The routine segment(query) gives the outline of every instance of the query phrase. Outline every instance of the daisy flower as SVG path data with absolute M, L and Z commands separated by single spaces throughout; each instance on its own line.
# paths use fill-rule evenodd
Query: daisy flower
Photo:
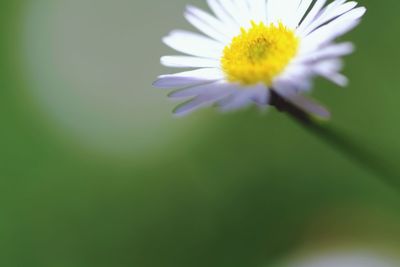
M 185 69 L 178 73 L 159 76 L 154 83 L 155 88 L 178 89 L 170 94 L 170 98 L 189 99 L 174 110 L 176 115 L 185 115 L 201 107 L 217 104 L 224 111 L 238 109 L 254 104 L 261 106 L 269 106 L 272 95 L 277 95 L 292 104 L 306 112 L 326 119 L 331 115 L 325 108 L 305 96 L 312 88 L 313 79 L 317 76 L 321 76 L 340 86 L 346 86 L 349 80 L 340 73 L 343 65 L 341 57 L 352 53 L 354 49 L 352 43 L 347 42 L 335 43 L 337 38 L 355 28 L 366 11 L 365 7 L 359 7 L 356 1 L 336 0 L 328 4 L 326 0 L 206 0 L 213 14 L 192 6 L 187 6 L 184 16 L 202 34 L 176 29 L 163 39 L 165 44 L 184 55 L 163 56 L 160 61 L 164 66 Z

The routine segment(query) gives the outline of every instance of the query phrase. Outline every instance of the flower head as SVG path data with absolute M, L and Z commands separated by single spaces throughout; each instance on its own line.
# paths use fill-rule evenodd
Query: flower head
M 330 115 L 327 110 L 303 95 L 312 89 L 313 78 L 321 76 L 341 86 L 347 85 L 348 79 L 340 73 L 342 66 L 341 57 L 352 53 L 354 49 L 353 45 L 347 42 L 339 43 L 334 42 L 338 37 L 355 28 L 366 11 L 365 7 L 357 7 L 357 1 L 335 0 L 328 4 L 326 0 L 206 0 L 214 15 L 192 6 L 186 7 L 185 18 L 203 34 L 179 30 L 173 31 L 162 41 L 172 48 L 186 55 L 166 56 L 161 58 L 161 63 L 168 67 L 193 69 L 177 73 L 160 76 L 153 86 L 169 89 L 178 89 L 169 95 L 173 98 L 188 98 L 188 101 L 176 108 L 175 114 L 183 115 L 204 106 L 218 104 L 222 110 L 231 110 L 241 108 L 254 103 L 260 106 L 267 106 L 270 102 L 270 96 L 274 93 L 307 112 L 326 118 Z

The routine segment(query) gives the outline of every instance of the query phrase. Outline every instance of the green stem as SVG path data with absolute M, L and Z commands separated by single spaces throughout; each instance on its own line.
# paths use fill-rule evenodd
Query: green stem
M 372 173 L 381 178 L 380 180 L 386 184 L 400 191 L 400 174 L 395 171 L 395 168 L 376 154 L 369 150 L 363 145 L 359 144 L 349 136 L 341 131 L 335 129 L 330 125 L 321 123 L 312 118 L 311 116 L 287 101 L 276 93 L 272 92 L 271 105 L 275 106 L 279 111 L 284 112 L 301 125 L 312 134 L 317 137 L 335 150 L 345 155 L 349 159 L 364 169 Z

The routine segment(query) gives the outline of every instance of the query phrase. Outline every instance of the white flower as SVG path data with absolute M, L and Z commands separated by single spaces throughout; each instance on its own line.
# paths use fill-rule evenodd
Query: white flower
M 184 17 L 203 34 L 180 30 L 173 31 L 162 41 L 172 48 L 187 55 L 166 56 L 161 58 L 161 63 L 167 67 L 182 68 L 189 68 L 193 70 L 160 76 L 154 84 L 155 88 L 178 89 L 169 96 L 173 98 L 189 98 L 190 100 L 175 109 L 175 114 L 184 115 L 200 107 L 217 104 L 224 110 L 238 109 L 254 103 L 264 107 L 269 104 L 272 91 L 303 110 L 321 117 L 329 117 L 329 111 L 302 95 L 311 90 L 314 77 L 321 76 L 341 86 L 345 86 L 348 82 L 347 78 L 341 74 L 342 62 L 340 58 L 353 52 L 354 48 L 350 42 L 335 43 L 335 39 L 356 27 L 367 10 L 363 7 L 357 7 L 358 3 L 353 1 L 336 0 L 327 5 L 326 0 L 206 0 L 214 15 L 192 6 L 188 6 Z

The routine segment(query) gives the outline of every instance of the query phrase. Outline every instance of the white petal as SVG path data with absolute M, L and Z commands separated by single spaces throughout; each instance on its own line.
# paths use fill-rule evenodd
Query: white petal
M 291 64 L 280 76 L 275 79 L 272 88 L 280 88 L 280 90 L 286 90 L 290 92 L 294 91 L 297 92 L 306 92 L 312 90 L 312 79 L 315 75 L 310 67 L 304 64 Z
M 217 92 L 211 93 L 198 96 L 192 100 L 179 106 L 174 110 L 174 114 L 178 116 L 183 116 L 188 114 L 202 107 L 208 106 L 213 104 L 226 97 L 229 96 L 230 92 L 219 91 Z
M 184 15 L 187 20 L 195 27 L 202 32 L 212 38 L 224 44 L 229 43 L 232 36 L 232 34 L 227 34 L 227 27 L 221 22 L 212 16 L 198 8 L 192 6 L 188 6 L 186 11 Z
M 191 71 L 183 72 L 174 74 L 166 75 L 159 76 L 158 80 L 153 83 L 153 86 L 160 88 L 179 88 L 196 85 L 203 84 L 205 83 L 223 79 L 225 75 L 219 69 L 213 68 L 205 68 L 203 69 L 199 69 Z
M 253 97 L 252 95 L 252 100 L 258 104 L 263 106 L 269 104 L 270 98 L 270 89 L 269 89 L 264 85 L 260 85 L 257 90 L 255 90 Z
M 327 46 L 320 49 L 318 49 L 309 53 L 299 55 L 294 61 L 294 62 L 309 63 L 317 61 L 322 59 L 326 59 L 344 56 L 350 54 L 354 52 L 354 45 L 349 42 L 345 42 L 347 43 L 332 44 Z
M 301 49 L 302 53 L 313 50 L 326 44 L 332 41 L 338 37 L 346 33 L 356 27 L 360 22 L 360 18 L 365 14 L 366 10 L 363 6 L 350 11 L 336 19 L 325 25 L 317 29 L 309 35 L 304 38 L 301 44 Z
M 288 98 L 289 101 L 299 108 L 306 112 L 310 114 L 312 114 L 325 119 L 330 119 L 331 115 L 330 111 L 325 108 L 325 107 L 314 101 L 300 94 L 296 94 Z
M 326 60 L 318 62 L 318 63 L 312 66 L 313 70 L 317 72 L 319 74 L 332 73 L 340 71 L 343 67 L 343 64 L 342 60 L 338 59 L 329 59 L 331 60 Z
M 219 59 L 222 54 L 224 47 L 221 43 L 213 40 L 202 35 L 186 31 L 177 30 L 172 32 L 166 37 L 163 40 L 165 44 L 178 51 L 187 54 L 202 57 L 210 58 Z
M 318 11 L 313 18 L 307 21 L 303 21 L 306 23 L 302 23 L 302 24 L 298 32 L 299 34 L 303 34 L 304 36 L 303 32 L 312 24 L 319 19 L 324 17 L 333 10 L 337 7 L 341 5 L 347 1 L 348 0 L 334 0 L 334 1 L 330 3 L 330 4 L 323 8 L 321 8 L 325 5 L 326 1 L 321 5 L 320 3 L 318 6 L 319 10 Z
M 349 81 L 347 77 L 339 73 L 335 73 L 331 74 L 324 77 L 336 84 L 342 87 L 346 87 L 348 85 Z
M 265 0 L 248 0 L 252 17 L 254 21 L 254 22 L 258 23 L 262 22 L 265 24 L 267 24 L 267 4 Z
M 297 10 L 296 9 L 296 14 L 294 18 L 294 23 L 296 27 L 299 26 L 299 25 L 301 21 L 305 16 L 313 1 L 314 0 L 302 0 Z
M 225 81 L 216 81 L 218 82 L 213 82 L 201 85 L 191 87 L 175 91 L 170 94 L 169 93 L 169 97 L 174 98 L 181 98 L 194 97 L 200 95 L 208 94 L 212 94 L 214 92 L 230 92 L 235 89 L 235 86 Z
M 298 79 L 300 84 L 303 79 L 303 77 L 308 77 L 312 76 L 312 72 L 308 64 L 299 63 L 293 61 L 285 68 L 284 72 L 279 75 L 276 79 L 276 80 L 280 81 L 278 80 L 289 78 L 290 80 L 293 79 Z
M 222 111 L 230 111 L 239 109 L 244 108 L 250 105 L 255 102 L 259 105 L 264 106 L 269 103 L 270 92 L 263 83 L 258 85 L 242 87 L 243 86 L 238 85 L 234 93 L 231 94 L 230 97 L 224 99 L 218 103 Z
M 161 59 L 161 64 L 167 67 L 184 68 L 219 68 L 220 66 L 220 61 L 213 59 L 195 57 L 185 56 L 163 56 Z
M 227 27 L 236 28 L 238 28 L 238 27 L 239 25 L 229 14 L 221 4 L 219 1 L 220 0 L 207 0 L 207 2 L 210 8 L 214 13 Z M 237 29 L 237 33 L 238 31 L 238 29 Z
M 251 15 L 249 7 L 246 1 L 247 0 L 232 0 L 236 6 L 237 10 L 241 11 L 239 12 L 241 17 L 242 23 L 243 26 L 248 27 L 252 24 L 250 23 L 253 18 Z
M 300 5 L 301 0 L 269 0 L 268 3 L 268 21 L 274 23 L 281 22 L 290 28 L 294 28 L 297 26 L 296 23 L 296 12 Z
M 324 6 L 326 2 L 326 0 L 317 0 L 314 4 L 312 8 L 307 14 L 300 26 L 298 28 L 296 32 L 300 35 L 301 35 L 304 30 L 311 24 L 318 15 L 321 10 Z
M 230 97 L 218 102 L 221 111 L 226 112 L 244 108 L 248 107 L 253 102 L 252 99 L 253 95 L 254 97 L 254 92 L 251 91 L 246 88 L 238 89 L 235 93 L 230 95 Z
M 317 19 L 312 23 L 310 25 L 303 33 L 303 35 L 306 35 L 310 33 L 319 27 L 328 22 L 340 16 L 353 9 L 356 7 L 357 3 L 353 1 L 352 2 L 348 2 L 344 4 L 340 5 L 333 9 L 329 12 L 328 11 L 323 14 Z
M 344 87 L 348 85 L 348 80 L 346 77 L 339 73 L 343 67 L 343 63 L 341 60 L 337 59 L 330 59 L 332 60 L 327 60 L 319 62 L 316 64 L 312 66 L 313 71 L 319 75 L 320 75 L 333 82 L 340 86 Z
M 325 14 L 330 12 L 335 9 L 339 6 L 345 3 L 348 0 L 335 0 L 333 1 L 322 10 L 317 18 L 318 19 L 323 16 L 325 16 Z
M 243 18 L 241 14 L 241 12 L 234 3 L 230 0 L 219 0 L 219 1 L 221 5 L 224 9 L 232 18 L 238 25 L 243 26 Z

